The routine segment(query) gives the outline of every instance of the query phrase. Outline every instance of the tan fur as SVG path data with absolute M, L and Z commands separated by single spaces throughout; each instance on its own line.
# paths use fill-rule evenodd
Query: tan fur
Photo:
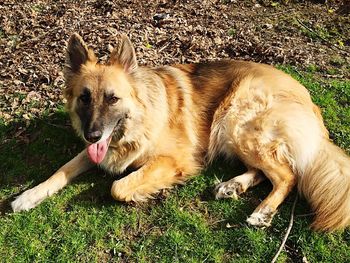
M 203 64 L 177 65 L 154 68 L 138 67 L 134 50 L 129 39 L 124 36 L 119 46 L 112 52 L 110 61 L 105 65 L 97 63 L 96 57 L 78 35 L 73 35 L 68 45 L 67 64 L 65 71 L 67 107 L 74 127 L 84 140 L 84 123 L 79 97 L 87 87 L 91 93 L 90 114 L 87 122 L 90 126 L 100 123 L 105 137 L 111 136 L 108 152 L 99 166 L 112 173 L 120 173 L 130 166 L 137 170 L 112 184 L 111 193 L 115 199 L 123 201 L 144 201 L 160 190 L 185 181 L 202 167 L 221 154 L 229 158 L 236 156 L 247 165 L 248 172 L 216 187 L 217 197 L 235 197 L 263 180 L 262 172 L 273 183 L 273 190 L 246 221 L 253 225 L 268 226 L 278 207 L 297 183 L 301 192 L 306 196 L 317 215 L 313 225 L 316 229 L 329 231 L 344 228 L 350 224 L 350 168 L 349 157 L 330 142 L 318 107 L 313 104 L 309 94 L 304 87 L 285 73 L 266 65 L 240 61 L 222 61 Z M 120 98 L 118 102 L 109 106 L 102 99 L 111 92 Z M 28 209 L 38 204 L 43 199 L 31 194 L 32 204 Z M 114 123 L 113 118 L 122 120 L 117 129 Z M 27 208 L 15 204 L 15 210 L 23 210 Z M 70 172 L 75 175 L 79 171 L 77 167 Z M 17 204 L 24 202 L 20 195 Z M 45 189 L 51 188 L 51 183 L 47 183 Z M 122 119 L 119 113 L 124 114 Z
M 350 204 L 349 200 L 350 190 L 350 172 L 349 157 L 345 155 L 343 151 L 328 140 L 324 139 L 321 144 L 319 151 L 314 160 L 314 161 L 309 164 L 299 182 L 299 190 L 305 195 L 306 199 L 310 202 L 311 206 L 315 212 L 315 218 L 312 226 L 318 230 L 326 230 L 330 231 L 336 229 L 346 228 L 350 223 Z

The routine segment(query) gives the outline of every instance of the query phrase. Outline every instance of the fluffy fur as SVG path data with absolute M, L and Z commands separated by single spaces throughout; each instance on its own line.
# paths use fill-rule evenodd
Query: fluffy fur
M 65 69 L 67 108 L 71 116 L 73 126 L 89 147 L 108 140 L 108 151 L 99 165 L 111 173 L 121 173 L 130 166 L 136 171 L 113 183 L 111 193 L 115 199 L 125 201 L 144 201 L 163 188 L 168 188 L 178 183 L 182 183 L 219 155 L 225 155 L 229 158 L 236 156 L 246 164 L 249 171 L 215 187 L 216 198 L 235 197 L 267 178 L 273 183 L 273 190 L 246 221 L 252 225 L 269 226 L 277 208 L 296 184 L 310 203 L 316 214 L 313 225 L 314 229 L 330 231 L 347 227 L 350 223 L 350 158 L 330 141 L 319 110 L 312 102 L 309 94 L 303 86 L 286 74 L 268 65 L 239 61 L 224 61 L 196 64 L 165 66 L 156 68 L 138 67 L 134 50 L 129 39 L 123 36 L 117 48 L 112 53 L 108 65 L 99 64 L 95 56 L 78 35 L 74 33 L 69 42 L 67 52 L 67 64 Z M 45 198 L 58 191 L 74 177 L 92 166 L 87 150 L 83 150 L 80 154 L 54 174 L 50 179 L 19 196 L 12 204 L 14 211 L 27 210 L 37 205 Z

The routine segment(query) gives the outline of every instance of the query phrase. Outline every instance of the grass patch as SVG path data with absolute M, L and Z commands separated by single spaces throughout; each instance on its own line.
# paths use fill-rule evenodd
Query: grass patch
M 74 156 L 83 147 L 67 124 L 68 116 L 60 109 L 53 115 L 47 115 L 39 120 L 34 119 L 26 130 L 18 135 L 18 125 L 0 122 L 0 196 L 1 200 L 0 233 L 0 257 L 2 262 L 108 262 L 263 262 L 270 261 L 277 250 L 288 224 L 293 195 L 288 198 L 281 207 L 273 222 L 273 227 L 266 229 L 256 229 L 245 225 L 244 220 L 271 189 L 270 183 L 265 183 L 249 192 L 238 200 L 214 200 L 211 192 L 217 178 L 225 180 L 241 173 L 244 169 L 239 163 L 229 164 L 222 162 L 216 163 L 184 186 L 173 189 L 166 199 L 159 198 L 142 205 L 128 205 L 114 202 L 109 194 L 110 188 L 113 178 L 98 170 L 94 170 L 80 177 L 58 194 L 47 200 L 31 211 L 14 214 L 8 212 L 6 204 L 15 194 L 44 180 L 63 164 Z M 349 152 L 350 148 L 350 82 L 342 80 L 328 80 L 315 77 L 316 68 L 301 72 L 294 68 L 283 66 L 283 70 L 293 75 L 309 89 L 315 102 L 322 108 L 326 123 L 335 142 Z M 341 262 L 350 257 L 350 230 L 330 235 L 317 233 L 309 230 L 308 226 L 312 218 L 308 216 L 297 216 L 285 250 L 279 258 L 279 262 L 300 262 L 304 256 L 311 262 Z M 308 214 L 309 209 L 305 201 L 299 201 L 296 208 L 296 215 Z

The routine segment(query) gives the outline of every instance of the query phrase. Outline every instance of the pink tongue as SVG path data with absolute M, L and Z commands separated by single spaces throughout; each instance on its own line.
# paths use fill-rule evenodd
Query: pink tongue
M 90 159 L 90 160 L 96 164 L 97 164 L 101 163 L 105 156 L 108 148 L 108 139 L 105 140 L 98 143 L 92 144 L 87 147 L 87 152 Z

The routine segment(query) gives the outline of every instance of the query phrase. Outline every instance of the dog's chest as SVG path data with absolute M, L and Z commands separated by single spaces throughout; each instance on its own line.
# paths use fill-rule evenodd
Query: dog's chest
M 118 147 L 110 147 L 104 159 L 100 165 L 101 167 L 110 173 L 115 174 L 119 174 L 123 172 L 133 163 L 144 153 L 144 149 L 135 142 L 122 145 Z

